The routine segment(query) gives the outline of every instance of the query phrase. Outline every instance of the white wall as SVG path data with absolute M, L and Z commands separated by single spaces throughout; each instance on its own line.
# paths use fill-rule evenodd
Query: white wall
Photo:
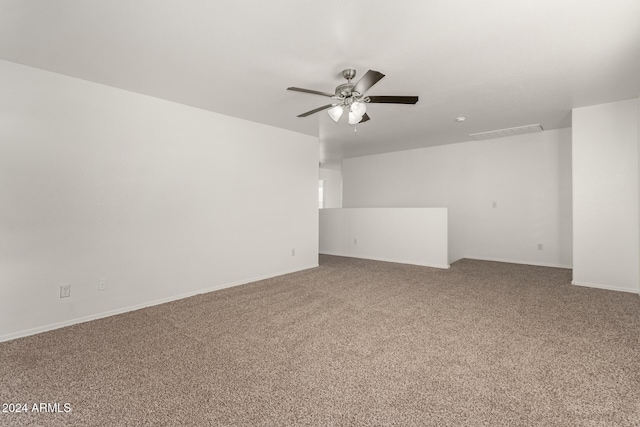
M 448 268 L 447 208 L 353 208 L 351 209 L 324 209 L 320 211 L 320 253 L 326 254 L 379 260 L 443 268 Z
M 573 230 L 574 261 L 573 280 L 577 284 L 634 292 L 639 291 L 639 275 L 640 243 L 639 238 L 638 137 L 638 99 L 624 101 L 574 109 L 572 117 L 573 147 Z
M 343 160 L 343 207 L 447 207 L 449 212 L 449 261 L 453 262 L 463 257 L 543 265 L 570 267 L 572 262 L 571 243 L 571 133 L 568 128 L 483 141 L 476 141 Z M 544 250 L 537 250 L 540 242 Z
M 7 62 L 0 62 L 0 340 L 208 290 L 316 266 L 318 242 L 318 144 L 315 138 Z M 71 283 L 71 298 L 59 299 L 59 285 Z M 98 292 L 97 286 L 100 277 L 108 278 L 108 291 Z
M 321 167 L 319 173 L 320 179 L 324 181 L 324 208 L 342 208 L 342 172 L 340 168 L 329 168 Z

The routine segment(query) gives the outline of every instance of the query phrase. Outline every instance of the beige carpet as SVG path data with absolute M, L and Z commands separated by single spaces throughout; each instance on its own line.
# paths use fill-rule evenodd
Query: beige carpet
M 322 255 L 319 268 L 224 290 L 0 344 L 0 403 L 37 403 L 60 403 L 60 412 L 0 413 L 0 425 L 85 426 L 169 426 L 385 425 L 414 426 L 640 426 L 640 296 L 571 286 L 571 270 L 469 260 L 461 260 L 445 270 Z M 63 403 L 69 403 L 72 412 L 65 413 Z

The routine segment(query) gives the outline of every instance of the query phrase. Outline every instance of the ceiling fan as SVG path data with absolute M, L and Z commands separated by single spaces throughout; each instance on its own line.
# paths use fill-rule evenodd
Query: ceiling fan
M 329 104 L 323 106 L 301 114 L 296 117 L 306 117 L 320 111 L 327 109 L 330 117 L 337 123 L 346 108 L 349 113 L 349 124 L 354 124 L 366 122 L 371 119 L 366 112 L 367 108 L 366 103 L 417 104 L 419 96 L 366 96 L 363 94 L 386 75 L 370 69 L 357 83 L 351 83 L 356 75 L 356 70 L 352 69 L 345 69 L 341 74 L 348 82 L 340 85 L 335 88 L 335 93 L 330 93 L 294 87 L 287 88 L 287 90 L 302 92 L 329 97 L 337 101 L 335 103 Z

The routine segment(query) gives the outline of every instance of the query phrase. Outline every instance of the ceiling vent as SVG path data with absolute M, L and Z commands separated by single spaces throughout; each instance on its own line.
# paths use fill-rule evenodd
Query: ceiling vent
M 477 140 L 482 140 L 496 138 L 529 133 L 542 131 L 543 129 L 540 124 L 531 124 L 533 125 L 528 125 L 517 127 L 503 129 L 485 132 L 470 134 L 470 136 Z

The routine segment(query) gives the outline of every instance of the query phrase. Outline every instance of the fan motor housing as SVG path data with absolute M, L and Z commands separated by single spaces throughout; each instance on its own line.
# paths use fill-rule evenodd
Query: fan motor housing
M 345 83 L 336 87 L 335 92 L 336 96 L 343 98 L 347 98 L 353 95 L 354 94 L 353 89 L 355 85 L 354 83 Z

